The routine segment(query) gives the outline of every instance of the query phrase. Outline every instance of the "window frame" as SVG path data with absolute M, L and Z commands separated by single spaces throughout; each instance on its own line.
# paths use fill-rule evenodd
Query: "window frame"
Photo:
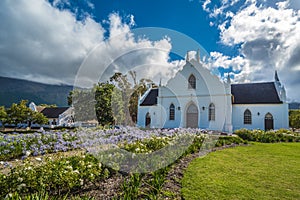
M 169 120 L 175 120 L 175 105 L 172 103 L 171 102 L 169 109 Z
M 196 77 L 192 74 L 191 74 L 188 79 L 188 89 L 196 89 Z
M 209 121 L 215 121 L 216 114 L 215 113 L 215 107 L 214 103 L 210 103 L 209 107 L 208 111 L 209 109 L 208 113 L 208 117 Z
M 251 125 L 252 123 L 252 114 L 250 110 L 248 109 L 247 108 L 244 112 L 244 121 L 243 121 L 245 125 Z

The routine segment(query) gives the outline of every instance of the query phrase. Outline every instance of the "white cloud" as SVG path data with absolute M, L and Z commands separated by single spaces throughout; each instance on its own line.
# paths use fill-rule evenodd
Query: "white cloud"
M 216 53 L 212 53 L 212 65 L 226 67 L 240 68 L 241 72 L 235 72 L 235 81 L 239 82 L 260 81 L 269 81 L 273 80 L 274 73 L 275 69 L 279 70 L 279 74 L 283 83 L 286 85 L 288 96 L 292 99 L 300 100 L 300 95 L 292 91 L 298 91 L 300 84 L 299 75 L 300 77 L 300 33 L 300 11 L 290 6 L 291 2 L 274 0 L 275 1 L 247 0 L 245 5 L 235 12 L 232 12 L 233 8 L 229 6 L 229 2 L 224 1 L 221 7 L 216 7 L 215 10 L 219 9 L 223 11 L 219 15 L 223 15 L 222 23 L 218 25 L 220 32 L 220 39 L 222 43 L 228 46 L 239 46 L 240 56 L 234 57 L 230 57 Z
M 0 3 L 0 16 L 2 20 L 0 27 L 0 75 L 5 76 L 15 77 L 50 83 L 62 83 L 73 84 L 74 79 L 81 64 L 90 54 L 89 53 L 94 49 L 95 60 L 92 56 L 88 61 L 91 65 L 90 69 L 101 71 L 99 67 L 107 67 L 111 65 L 113 70 L 123 70 L 130 65 L 140 69 L 140 77 L 145 76 L 156 79 L 157 82 L 160 77 L 164 77 L 173 74 L 177 69 L 177 62 L 169 63 L 168 61 L 171 48 L 171 43 L 169 38 L 162 38 L 156 41 L 152 41 L 146 38 L 136 38 L 131 29 L 135 24 L 133 15 L 122 18 L 115 12 L 108 16 L 109 29 L 105 31 L 100 23 L 97 23 L 93 18 L 88 15 L 81 21 L 76 20 L 76 14 L 62 8 L 58 8 L 60 4 L 68 4 L 69 0 L 62 0 L 54 1 L 52 5 L 48 2 L 43 0 L 22 0 L 18 1 L 2 0 Z M 83 74 L 87 76 L 85 81 L 89 83 L 96 78 L 97 71 L 90 70 Z M 103 35 L 108 32 L 108 39 Z
M 16 1 L 4 0 L 0 2 L 0 16 L 2 20 L 0 27 L 0 74 L 5 76 L 24 77 L 32 76 L 34 80 L 44 80 L 46 83 L 49 76 L 52 79 L 56 78 L 56 82 L 70 83 L 75 74 L 78 67 L 83 59 L 95 44 L 103 40 L 104 29 L 90 17 L 83 21 L 76 21 L 74 14 L 68 11 L 60 10 L 51 6 L 48 2 L 39 0 L 28 0 Z

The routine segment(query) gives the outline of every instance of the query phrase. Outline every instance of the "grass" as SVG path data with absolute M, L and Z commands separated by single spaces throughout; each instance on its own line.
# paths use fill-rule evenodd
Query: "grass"
M 182 182 L 182 194 L 184 198 L 188 200 L 193 199 L 300 199 L 300 143 L 284 143 L 266 144 L 256 143 L 250 146 L 238 147 L 215 152 L 211 153 L 205 157 L 198 158 L 191 162 L 184 175 Z

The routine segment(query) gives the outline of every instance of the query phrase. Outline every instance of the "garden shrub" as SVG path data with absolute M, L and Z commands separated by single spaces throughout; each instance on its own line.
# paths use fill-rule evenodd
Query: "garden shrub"
M 267 143 L 286 142 L 300 142 L 300 138 L 299 134 L 293 132 L 289 130 L 287 130 L 281 129 L 276 131 L 272 130 L 267 131 L 259 130 L 252 130 L 242 129 L 235 131 L 236 136 L 237 135 L 244 140 L 258 142 Z
M 55 195 L 60 195 L 61 193 L 65 193 L 77 188 L 80 188 L 86 184 L 108 177 L 108 170 L 103 168 L 96 158 L 90 155 L 83 156 L 75 156 L 67 158 L 62 158 L 58 160 L 54 160 L 48 159 L 40 165 L 34 165 L 26 160 L 24 164 L 11 169 L 8 175 L 0 174 L 0 184 L 2 188 L 0 191 L 0 197 L 5 197 L 7 194 L 17 192 L 20 194 L 33 193 L 44 190 L 50 192 Z

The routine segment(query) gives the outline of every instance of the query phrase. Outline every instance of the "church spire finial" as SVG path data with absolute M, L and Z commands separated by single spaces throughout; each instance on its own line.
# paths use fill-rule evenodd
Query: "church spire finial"
M 227 76 L 227 84 L 231 84 L 230 73 L 228 73 Z
M 277 70 L 275 70 L 275 81 L 279 81 L 278 82 L 280 81 L 278 75 Z
M 189 51 L 187 51 L 186 60 L 187 61 L 189 61 Z

